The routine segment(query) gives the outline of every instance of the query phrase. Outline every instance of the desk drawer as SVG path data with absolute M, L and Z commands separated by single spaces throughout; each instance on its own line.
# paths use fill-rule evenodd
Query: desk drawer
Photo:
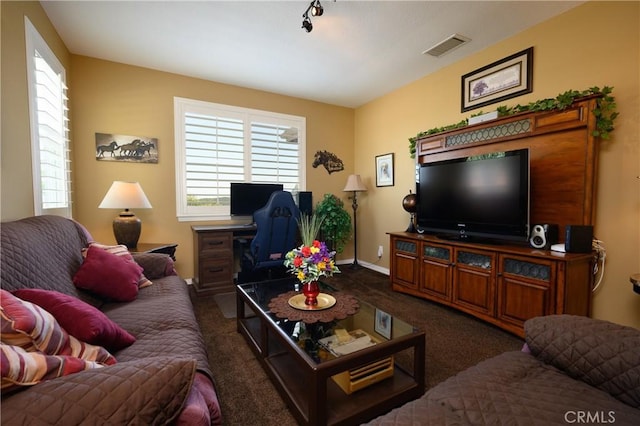
M 221 251 L 231 251 L 233 242 L 233 234 L 229 232 L 218 232 L 214 233 L 205 233 L 199 235 L 199 254 L 201 258 L 209 255 L 213 255 Z
M 233 283 L 233 263 L 231 258 L 219 258 L 217 259 L 206 259 L 201 262 L 198 280 L 198 286 L 199 290 L 208 290 L 223 286 L 228 287 L 229 283 Z

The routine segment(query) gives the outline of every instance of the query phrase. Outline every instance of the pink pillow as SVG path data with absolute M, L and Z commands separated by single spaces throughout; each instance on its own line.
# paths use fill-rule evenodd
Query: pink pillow
M 105 347 L 111 351 L 116 351 L 131 345 L 137 339 L 96 308 L 72 296 L 55 291 L 39 289 L 20 289 L 12 293 L 20 299 L 28 301 L 39 306 L 50 313 L 67 332 L 81 341 Z
M 76 287 L 90 291 L 102 298 L 114 301 L 126 302 L 134 300 L 137 296 L 138 292 L 138 282 L 142 269 L 139 265 L 122 257 L 96 247 L 90 246 L 87 251 L 87 254 L 83 263 L 73 278 L 73 282 Z

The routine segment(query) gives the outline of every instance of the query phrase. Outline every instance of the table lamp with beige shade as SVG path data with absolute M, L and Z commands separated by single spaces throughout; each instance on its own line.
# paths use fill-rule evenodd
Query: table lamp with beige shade
M 139 183 L 137 182 L 114 181 L 99 206 L 99 208 L 120 209 L 125 209 L 113 220 L 113 230 L 117 243 L 125 245 L 130 249 L 136 248 L 141 232 L 141 220 L 129 209 L 153 208 Z

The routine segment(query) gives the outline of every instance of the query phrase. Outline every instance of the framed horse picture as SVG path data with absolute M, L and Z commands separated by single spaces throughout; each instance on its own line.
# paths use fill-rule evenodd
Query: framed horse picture
M 138 163 L 158 163 L 158 139 L 147 137 L 123 135 L 106 133 L 95 133 L 96 156 L 96 160 L 101 161 L 120 161 Z

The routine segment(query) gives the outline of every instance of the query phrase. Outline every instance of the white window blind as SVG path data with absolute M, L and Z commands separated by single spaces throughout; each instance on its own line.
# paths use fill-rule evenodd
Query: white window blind
M 71 218 L 71 176 L 68 109 L 67 88 L 65 82 L 65 70 L 29 20 L 25 16 L 25 26 L 27 46 L 27 62 L 31 133 L 32 166 L 35 214 L 55 214 Z
M 176 136 L 176 204 L 178 220 L 229 219 L 230 183 L 235 182 L 282 183 L 286 191 L 296 191 L 304 188 L 304 144 L 305 118 L 179 98 L 174 98 Z
M 285 189 L 292 190 L 298 189 L 300 169 L 300 160 L 298 140 L 298 129 L 294 127 L 283 126 L 264 123 L 251 123 L 251 181 L 259 183 L 269 183 L 273 182 L 282 183 Z
M 233 181 L 241 181 L 243 177 L 243 124 L 241 120 L 190 113 L 185 113 L 185 158 L 186 177 L 185 181 L 188 206 L 224 206 L 229 205 L 229 184 Z

